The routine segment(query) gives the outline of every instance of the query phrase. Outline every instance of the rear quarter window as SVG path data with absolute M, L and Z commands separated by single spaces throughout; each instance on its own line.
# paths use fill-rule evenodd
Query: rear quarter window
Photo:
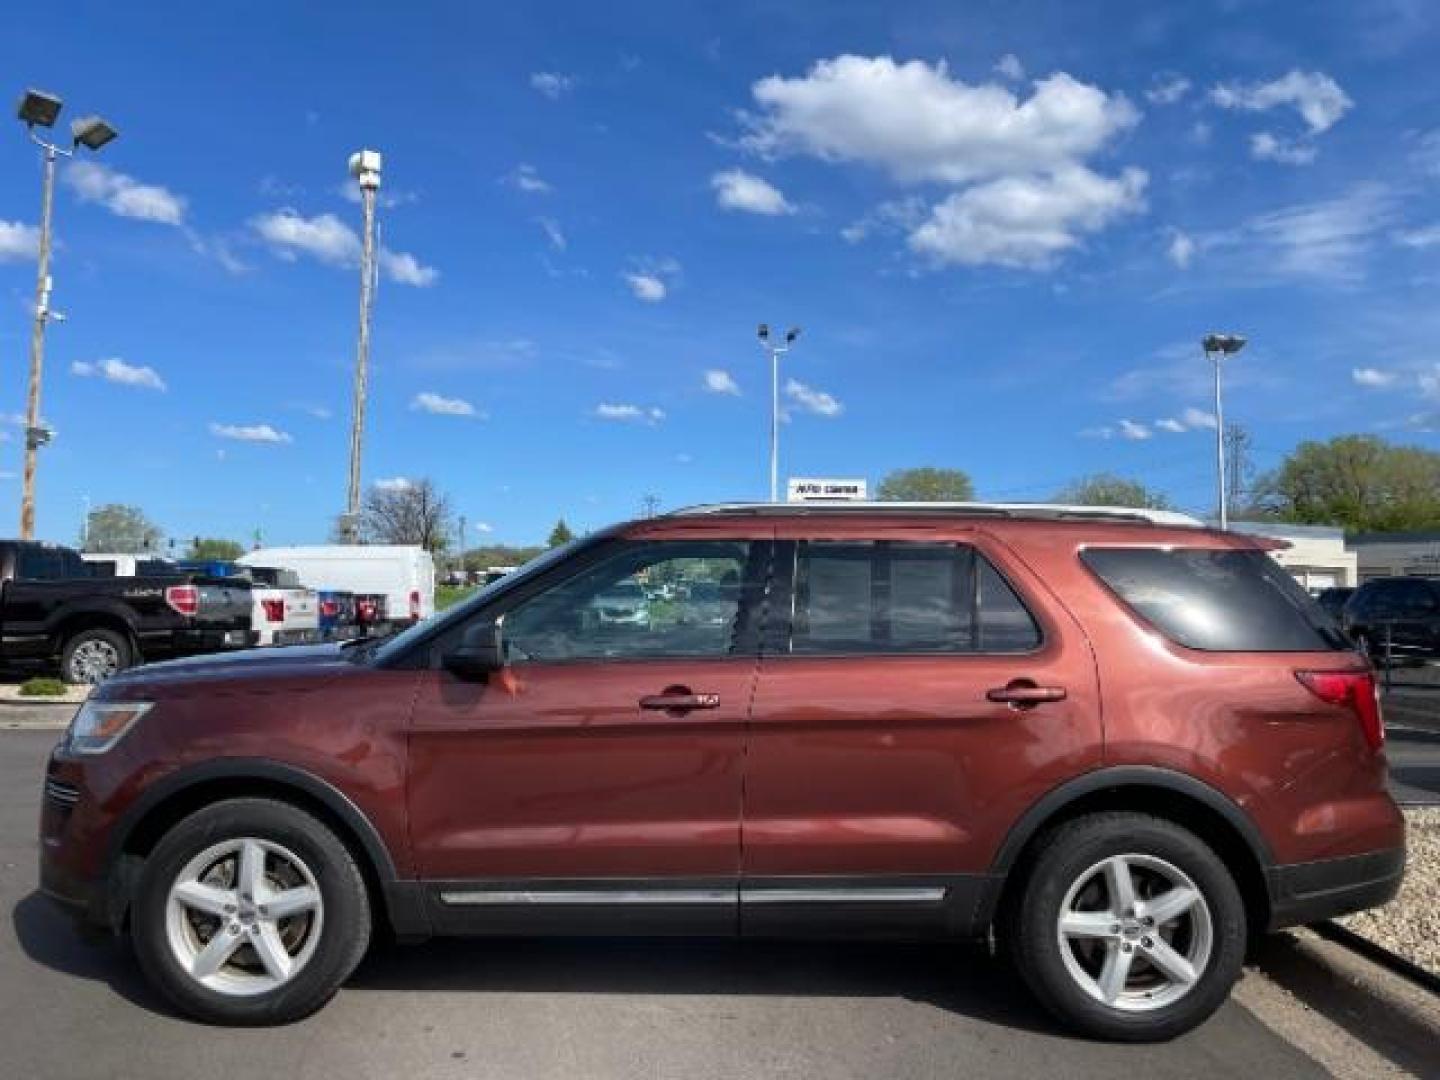
M 1081 561 L 1134 613 L 1179 645 L 1194 649 L 1217 652 L 1306 652 L 1350 649 L 1351 644 L 1329 616 L 1289 574 L 1262 551 L 1190 548 L 1090 548 L 1081 553 Z

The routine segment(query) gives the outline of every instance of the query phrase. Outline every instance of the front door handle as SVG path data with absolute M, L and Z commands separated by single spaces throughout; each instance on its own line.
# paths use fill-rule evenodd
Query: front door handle
M 640 708 L 646 710 L 682 713 L 702 709 L 717 709 L 721 703 L 720 695 L 715 693 L 692 693 L 688 691 L 667 691 L 659 694 L 642 697 L 639 702 Z
M 986 692 L 986 699 L 992 702 L 1008 704 L 1016 708 L 1031 708 L 1039 704 L 1063 701 L 1066 697 L 1066 691 L 1063 687 L 1053 686 L 1041 686 L 1028 679 L 1017 679 L 1002 687 L 992 688 Z

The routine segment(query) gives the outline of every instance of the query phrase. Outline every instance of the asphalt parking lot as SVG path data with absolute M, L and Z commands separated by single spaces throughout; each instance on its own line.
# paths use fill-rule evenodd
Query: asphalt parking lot
M 7 1019 L 0 1071 L 5 1078 L 158 1077 L 504 1077 L 508 1078 L 711 1077 L 924 1077 L 1046 1075 L 1112 1078 L 1130 1070 L 1152 1077 L 1264 1075 L 1270 1080 L 1327 1075 L 1322 1068 L 1233 1001 L 1193 1034 L 1165 1046 L 1124 1047 L 1075 1040 L 1058 1031 L 1001 966 L 977 949 L 954 947 L 617 942 L 442 942 L 376 951 L 329 1007 L 307 1021 L 279 1030 L 210 1029 L 175 1016 L 147 987 L 122 944 L 83 944 L 61 913 L 35 891 L 36 821 L 43 760 L 57 734 L 52 730 L 2 730 L 0 738 L 0 1011 Z

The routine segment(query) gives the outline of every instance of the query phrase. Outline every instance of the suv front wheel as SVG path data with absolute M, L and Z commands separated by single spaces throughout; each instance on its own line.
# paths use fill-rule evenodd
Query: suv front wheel
M 182 1011 L 201 1020 L 230 1025 L 278 1024 L 300 1019 L 322 1006 L 356 967 L 369 942 L 370 914 L 365 882 L 349 850 L 327 826 L 295 806 L 269 799 L 245 798 L 214 803 L 184 819 L 163 836 L 145 863 L 131 914 L 132 934 L 138 958 L 147 975 Z
M 1009 941 L 1023 978 L 1043 1004 L 1065 1022 L 1087 1034 L 1128 1042 L 1169 1039 L 1201 1023 L 1224 1002 L 1242 967 L 1247 933 L 1245 909 L 1232 875 L 1210 847 L 1192 833 L 1166 820 L 1132 812 L 1090 815 L 1064 824 L 1043 840 L 1030 867 L 1017 907 L 1010 914 Z

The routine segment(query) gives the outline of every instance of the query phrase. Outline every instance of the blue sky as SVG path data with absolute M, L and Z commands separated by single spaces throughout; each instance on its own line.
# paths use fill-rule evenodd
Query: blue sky
M 63 171 L 56 206 L 55 304 L 69 319 L 50 328 L 43 414 L 59 434 L 42 455 L 37 513 L 41 536 L 73 542 L 86 502 L 134 502 L 173 534 L 321 541 L 343 498 L 358 287 L 354 256 L 360 209 L 347 194 L 346 158 L 363 145 L 384 151 L 383 273 L 376 310 L 365 481 L 432 476 L 473 524 L 469 540 L 538 541 L 559 515 L 584 528 L 636 514 L 647 492 L 666 505 L 765 495 L 769 387 L 754 324 L 802 325 L 800 346 L 786 360 L 782 474 L 869 477 L 921 463 L 965 468 L 985 498 L 1040 499 L 1079 474 L 1106 469 L 1147 481 L 1199 512 L 1211 501 L 1209 375 L 1196 343 L 1207 329 L 1243 331 L 1253 342 L 1230 369 L 1226 414 L 1251 428 L 1262 467 L 1303 439 L 1364 430 L 1439 449 L 1440 80 L 1434 76 L 1440 9 L 1419 1 L 1230 3 L 656 3 L 327 5 L 55 3 L 28 23 L 8 19 L 0 59 L 9 94 L 32 84 L 64 95 L 67 119 L 100 111 L 122 131 L 119 141 Z M 0 413 L 22 409 L 39 196 L 38 155 L 12 120 L 0 165 Z M 19 430 L 10 422 L 0 447 L 0 492 L 18 509 Z

